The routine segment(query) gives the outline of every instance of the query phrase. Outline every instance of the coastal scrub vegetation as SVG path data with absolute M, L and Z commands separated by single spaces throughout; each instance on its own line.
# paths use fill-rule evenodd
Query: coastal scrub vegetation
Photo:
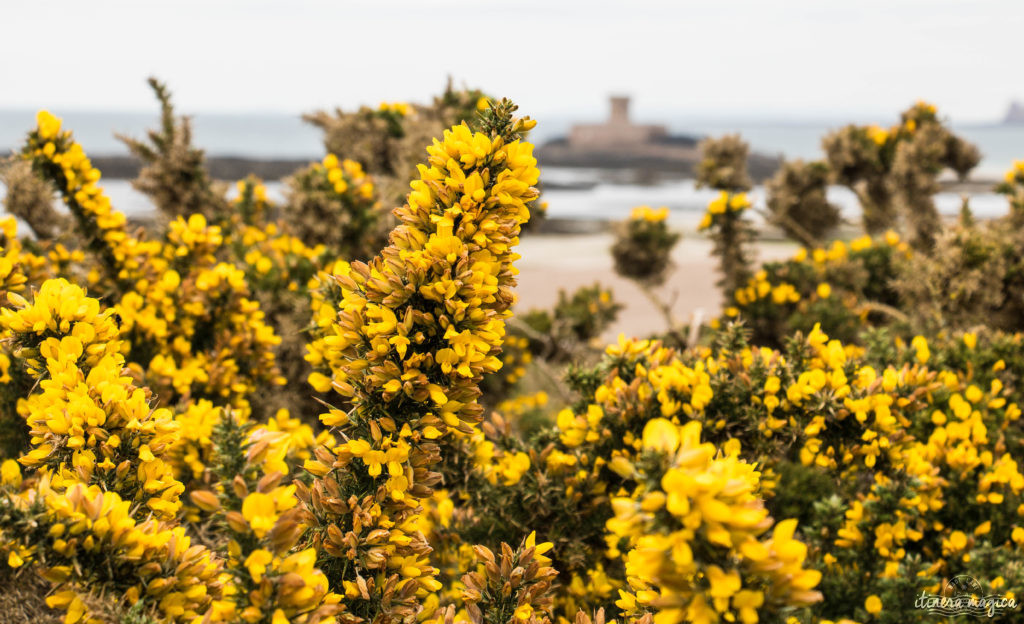
M 965 573 L 981 581 L 985 593 L 1014 599 L 1024 588 L 1024 487 L 1021 408 L 1023 280 L 1020 234 L 1024 165 L 1015 166 L 1000 188 L 1011 205 L 1004 220 L 944 224 L 934 215 L 935 178 L 942 167 L 968 172 L 978 155 L 922 103 L 891 130 L 850 127 L 826 139 L 826 160 L 786 165 L 772 183 L 767 215 L 806 246 L 789 261 L 755 265 L 745 143 L 737 137 L 706 141 L 698 181 L 718 191 L 700 227 L 713 238 L 726 305 L 710 323 L 599 344 L 621 306 L 601 284 L 563 293 L 550 311 L 516 305 L 516 244 L 539 205 L 540 170 L 527 134 L 536 124 L 508 100 L 451 88 L 428 106 L 397 103 L 309 117 L 325 132 L 325 155 L 290 177 L 281 205 L 251 176 L 231 186 L 213 180 L 163 84 L 151 81 L 162 109 L 160 128 L 128 144 L 145 165 L 135 187 L 151 197 L 158 217 L 140 227 L 115 209 L 83 147 L 57 117 L 41 111 L 20 152 L 4 169 L 9 217 L 0 221 L 0 617 L 3 622 L 330 624 L 895 623 L 932 621 L 913 601 Z M 647 288 L 665 281 L 679 234 L 667 227 L 667 211 L 641 206 L 618 231 L 613 254 L 618 271 Z M 828 181 L 854 186 L 865 202 L 864 236 L 826 243 L 838 219 L 822 190 Z

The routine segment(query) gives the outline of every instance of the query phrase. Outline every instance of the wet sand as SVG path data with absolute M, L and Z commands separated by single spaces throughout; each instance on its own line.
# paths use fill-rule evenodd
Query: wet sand
M 564 289 L 569 293 L 580 287 L 599 282 L 612 290 L 615 299 L 624 305 L 617 320 L 601 337 L 612 342 L 620 332 L 630 336 L 644 336 L 666 329 L 665 318 L 640 288 L 631 281 L 618 276 L 614 271 L 610 248 L 613 242 L 611 233 L 577 235 L 523 235 L 518 251 L 523 257 L 516 263 L 520 270 L 516 310 L 521 312 L 534 308 L 550 308 L 557 302 L 559 289 Z M 679 242 L 673 251 L 674 267 L 664 285 L 656 291 L 662 301 L 672 302 L 672 314 L 677 321 L 685 322 L 698 315 L 706 321 L 718 315 L 722 298 L 714 284 L 717 278 L 715 259 L 710 256 L 711 244 L 709 240 L 690 235 Z M 762 242 L 757 246 L 757 260 L 762 261 L 782 259 L 792 256 L 798 248 L 795 244 L 784 242 Z

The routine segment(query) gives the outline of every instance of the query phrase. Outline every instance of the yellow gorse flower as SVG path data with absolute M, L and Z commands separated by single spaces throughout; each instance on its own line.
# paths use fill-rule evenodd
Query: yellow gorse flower
M 649 206 L 641 206 L 631 209 L 630 218 L 634 220 L 641 220 L 655 223 L 663 221 L 668 217 L 669 212 L 667 207 L 662 207 L 657 209 L 653 209 Z
M 183 527 L 167 528 L 154 520 L 136 521 L 130 513 L 131 504 L 113 492 L 103 492 L 96 486 L 74 485 L 62 492 L 53 491 L 45 479 L 28 493 L 28 502 L 42 506 L 45 511 L 35 518 L 42 523 L 44 539 L 32 545 L 33 557 L 40 557 L 43 576 L 55 585 L 55 591 L 46 600 L 47 606 L 65 611 L 65 622 L 91 621 L 83 597 L 88 590 L 85 581 L 118 583 L 128 605 L 142 598 L 154 606 L 163 621 L 186 623 L 201 617 L 221 595 L 220 563 L 204 546 L 193 545 Z M 110 565 L 95 567 L 85 562 L 104 559 Z M 33 507 L 19 507 L 17 513 L 28 514 Z
M 407 116 L 411 113 L 412 108 L 409 104 L 402 102 L 383 102 L 378 107 L 378 111 L 396 114 L 402 116 Z
M 20 346 L 13 352 L 28 363 L 30 372 L 42 378 L 37 389 L 18 408 L 29 424 L 33 449 L 21 458 L 23 465 L 44 468 L 51 474 L 54 488 L 62 489 L 78 482 L 105 483 L 127 499 L 144 503 L 161 517 L 171 517 L 177 512 L 183 487 L 160 456 L 173 441 L 177 426 L 167 409 L 152 410 L 146 390 L 135 387 L 131 379 L 123 374 L 122 345 L 109 311 L 101 313 L 99 301 L 87 297 L 81 288 L 62 279 L 46 281 L 32 303 L 24 302 L 22 308 L 0 310 L 0 329 Z
M 792 538 L 796 521 L 780 522 L 767 540 L 759 539 L 772 522 L 757 495 L 759 473 L 734 456 L 716 457 L 713 445 L 700 443 L 701 423 L 692 422 L 680 427 L 664 419 L 651 419 L 644 428 L 644 449 L 666 458 L 659 490 L 638 486 L 631 496 L 612 499 L 615 515 L 608 523 L 610 544 L 625 541 L 630 549 L 626 556 L 626 572 L 630 590 L 621 590 L 617 605 L 628 614 L 644 608 L 656 609 L 655 622 L 714 621 L 737 618 L 753 620 L 749 610 L 812 604 L 822 598 L 814 589 L 822 575 L 816 571 L 803 569 L 806 547 Z M 735 551 L 733 555 L 718 562 L 700 558 L 710 551 L 704 542 Z M 654 514 L 663 510 L 673 519 L 667 525 Z M 768 597 L 759 588 L 766 582 L 774 588 Z M 658 474 L 641 477 L 642 482 Z

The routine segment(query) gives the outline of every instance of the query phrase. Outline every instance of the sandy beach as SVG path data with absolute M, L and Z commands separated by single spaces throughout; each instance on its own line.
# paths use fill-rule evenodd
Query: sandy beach
M 639 287 L 615 273 L 609 250 L 614 240 L 611 233 L 572 235 L 523 235 L 519 249 L 522 259 L 516 263 L 520 270 L 518 290 L 519 295 L 518 312 L 534 308 L 549 308 L 557 302 L 559 289 L 571 292 L 580 287 L 598 282 L 612 289 L 615 299 L 624 305 L 617 321 L 601 337 L 613 341 L 620 332 L 630 336 L 643 336 L 665 329 L 664 317 Z M 710 256 L 711 242 L 693 234 L 684 237 L 676 246 L 672 255 L 675 266 L 666 283 L 656 291 L 663 301 L 672 301 L 672 314 L 678 321 L 685 321 L 697 314 L 706 319 L 717 316 L 722 298 L 714 284 L 717 278 L 715 260 Z M 760 242 L 757 247 L 757 259 L 761 261 L 785 259 L 797 251 L 797 245 L 786 242 Z

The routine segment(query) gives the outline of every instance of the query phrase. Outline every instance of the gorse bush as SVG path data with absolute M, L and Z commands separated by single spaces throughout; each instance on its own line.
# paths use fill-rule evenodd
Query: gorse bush
M 719 191 L 704 219 L 721 262 L 726 309 L 703 334 L 672 326 L 659 336 L 594 346 L 622 307 L 600 284 L 561 294 L 554 308 L 513 317 L 518 236 L 538 205 L 539 168 L 525 135 L 535 125 L 510 102 L 450 89 L 429 108 L 397 104 L 315 117 L 326 133 L 326 156 L 291 176 L 284 205 L 273 205 L 259 179 L 240 180 L 233 195 L 210 177 L 164 87 L 153 81 L 162 106 L 161 128 L 131 146 L 145 164 L 138 183 L 164 217 L 133 230 L 102 189 L 100 173 L 58 118 L 42 111 L 17 160 L 5 168 L 9 207 L 36 235 L 19 238 L 14 217 L 0 222 L 0 583 L 15 599 L 0 598 L 0 620 L 45 622 L 317 624 L 601 624 L 927 622 L 933 616 L 913 605 L 920 592 L 940 593 L 952 576 L 971 575 L 985 594 L 1014 597 L 1024 590 L 1024 477 L 1020 471 L 1022 374 L 1017 241 L 1004 225 L 912 226 L 916 241 L 929 233 L 944 264 L 892 233 L 811 247 L 787 261 L 754 266 L 748 246 L 746 147 L 738 138 L 706 144 L 700 179 Z M 668 229 L 665 212 L 643 207 L 623 226 L 612 251 L 618 271 L 647 288 L 664 282 L 678 235 Z M 902 158 L 969 170 L 971 150 L 928 129 L 928 140 L 896 157 L 884 180 L 893 201 L 909 192 L 929 197 L 930 165 L 910 172 Z M 806 211 L 826 217 L 820 175 L 793 166 L 781 177 L 778 213 L 809 224 Z M 920 106 L 903 123 L 909 144 L 938 121 Z M 408 182 L 401 208 L 382 211 Z M 1015 201 L 1016 173 L 1003 189 Z
M 742 317 L 753 332 L 756 343 L 778 346 L 795 330 L 807 331 L 816 323 L 846 341 L 860 341 L 863 327 L 888 327 L 904 337 L 922 333 L 939 335 L 950 330 L 971 331 L 981 326 L 1011 332 L 1020 331 L 1024 310 L 1024 288 L 1020 229 L 1015 225 L 1018 218 L 1011 188 L 1004 186 L 1010 196 L 1010 209 L 1007 215 L 979 223 L 970 217 L 969 208 L 960 221 L 937 229 L 929 250 L 914 249 L 892 230 L 873 239 L 865 235 L 849 241 L 835 241 L 825 247 L 801 249 L 789 262 L 766 262 L 746 285 L 725 294 L 724 318 Z
M 572 359 L 581 350 L 595 344 L 595 340 L 616 320 L 623 305 L 614 299 L 612 291 L 597 284 L 581 287 L 570 295 L 563 290 L 559 291 L 558 300 L 552 310 L 532 309 L 516 319 L 523 322 L 512 325 L 513 334 L 521 334 L 530 350 L 548 360 Z M 506 346 L 516 346 L 506 339 Z
M 701 159 L 697 168 L 696 182 L 698 187 L 709 187 L 719 191 L 719 195 L 710 203 L 698 229 L 709 232 L 714 244 L 712 254 L 718 258 L 720 278 L 716 284 L 725 292 L 730 292 L 741 286 L 749 277 L 752 260 L 749 247 L 754 235 L 751 223 L 743 214 L 751 205 L 746 193 L 753 186 L 746 169 L 749 146 L 736 135 L 727 135 L 718 139 L 706 139 L 700 143 Z
M 6 212 L 26 222 L 37 239 L 49 240 L 68 235 L 69 224 L 66 215 L 59 214 L 54 208 L 53 192 L 45 182 L 32 173 L 30 164 L 20 159 L 12 158 L 6 162 L 0 163 L 0 179 L 6 188 L 3 206 Z
M 212 221 L 227 213 L 228 205 L 222 194 L 215 191 L 205 167 L 204 153 L 191 144 L 191 122 L 187 119 L 176 119 L 168 87 L 151 77 L 149 83 L 161 106 L 161 122 L 159 130 L 149 131 L 147 142 L 125 136 L 119 137 L 143 165 L 138 177 L 133 183 L 134 188 L 148 196 L 158 210 L 169 218 L 200 214 Z
M 383 220 L 373 184 L 364 172 L 360 163 L 352 160 L 340 160 L 333 154 L 328 154 L 322 161 L 298 172 L 289 179 L 289 195 L 284 210 L 297 238 L 310 243 L 321 244 L 339 258 L 356 259 L 367 259 L 384 245 L 386 233 L 381 226 Z
M 767 201 L 770 222 L 779 227 L 791 238 L 801 241 L 805 246 L 818 247 L 840 223 L 839 209 L 827 201 L 826 192 L 829 170 L 824 162 L 785 161 L 773 178 L 766 183 Z
M 340 158 L 359 162 L 368 173 L 374 177 L 388 202 L 402 202 L 409 178 L 416 174 L 416 167 L 421 160 L 423 146 L 440 136 L 444 129 L 465 122 L 474 130 L 479 130 L 479 113 L 488 108 L 489 100 L 482 91 L 474 89 L 456 89 L 450 79 L 443 93 L 427 104 L 383 103 L 376 107 L 364 106 L 355 111 L 347 112 L 337 109 L 333 112 L 319 111 L 305 116 L 306 120 L 323 130 L 325 151 Z
M 939 117 L 934 106 L 925 102 L 919 102 L 901 114 L 901 122 L 889 129 L 873 126 L 847 126 L 826 136 L 822 143 L 835 181 L 848 187 L 857 194 L 862 208 L 864 227 L 869 234 L 875 235 L 897 226 L 901 218 L 907 222 L 912 244 L 919 248 L 928 248 L 940 227 L 938 215 L 931 197 L 938 190 L 937 177 L 945 169 L 951 169 L 962 179 L 980 162 L 980 154 L 976 147 L 956 136 Z
M 668 208 L 653 209 L 647 206 L 640 206 L 632 210 L 629 220 L 620 225 L 615 242 L 611 250 L 615 265 L 616 272 L 625 277 L 654 285 L 660 284 L 664 280 L 671 263 L 670 256 L 671 251 L 679 239 L 679 235 L 669 231 L 666 222 L 668 215 Z
M 708 231 L 713 242 L 713 254 L 718 257 L 720 277 L 716 284 L 725 292 L 730 292 L 742 285 L 750 276 L 752 260 L 750 248 L 754 235 L 753 226 L 743 213 L 752 206 L 745 192 L 731 192 L 727 190 L 720 190 L 718 196 L 710 202 L 699 226 L 699 231 Z
M 976 149 L 950 131 L 932 106 L 921 101 L 903 113 L 901 124 L 890 128 L 849 126 L 824 138 L 827 160 L 811 164 L 785 163 L 768 185 L 766 218 L 804 246 L 790 262 L 767 262 L 759 269 L 754 265 L 742 219 L 735 216 L 728 190 L 711 203 L 700 228 L 710 232 L 721 267 L 725 319 L 742 318 L 756 343 L 781 347 L 794 330 L 808 331 L 816 324 L 844 341 L 863 342 L 862 328 L 886 328 L 905 338 L 951 330 L 970 331 L 980 325 L 1012 332 L 1020 329 L 1020 260 L 1018 251 L 1020 166 L 1015 165 L 996 190 L 1009 198 L 1010 210 L 1006 216 L 977 223 L 965 198 L 959 223 L 943 225 L 933 204 L 939 172 L 949 168 L 963 178 L 980 159 Z M 816 232 L 819 218 L 832 222 L 824 191 L 824 175 L 855 190 L 860 201 L 866 236 L 827 243 Z M 737 169 L 735 162 L 709 171 Z
M 1010 202 L 1011 210 L 1011 217 L 1015 225 L 1019 225 L 1024 219 L 1024 161 L 1015 161 L 1012 169 L 1005 174 L 1004 181 L 996 187 L 997 192 L 1007 196 Z
M 906 317 L 899 309 L 900 295 L 894 282 L 912 252 L 894 231 L 876 239 L 865 236 L 847 242 L 835 241 L 827 248 L 801 249 L 788 261 L 767 263 L 741 288 L 727 294 L 724 317 L 728 319 L 743 318 L 755 344 L 779 346 L 795 331 L 808 332 L 817 324 L 830 334 L 847 341 L 854 341 L 866 324 L 886 325 Z M 712 322 L 712 327 L 721 327 L 722 320 Z
M 749 145 L 738 135 L 726 135 L 719 138 L 709 138 L 700 142 L 699 147 L 701 158 L 696 167 L 696 179 L 698 186 L 706 186 L 711 188 L 739 192 L 749 191 L 753 184 L 747 171 L 747 160 L 749 153 Z

